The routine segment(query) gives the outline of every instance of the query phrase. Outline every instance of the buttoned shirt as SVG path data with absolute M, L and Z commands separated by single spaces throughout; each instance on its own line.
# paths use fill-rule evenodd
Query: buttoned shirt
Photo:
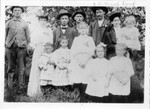
M 104 19 L 100 20 L 98 20 L 98 24 L 100 28 L 101 27 L 104 21 Z
M 29 45 L 30 41 L 30 34 L 28 26 L 26 22 L 20 18 L 21 19 L 12 18 L 11 20 L 6 23 L 6 46 L 9 47 L 14 43 L 15 43 L 20 47 L 26 47 L 28 43 Z

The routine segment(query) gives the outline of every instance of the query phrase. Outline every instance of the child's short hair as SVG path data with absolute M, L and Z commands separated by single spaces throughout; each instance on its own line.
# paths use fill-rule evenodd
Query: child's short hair
M 105 50 L 106 45 L 107 44 L 105 44 L 101 42 L 99 42 L 101 43 L 97 45 L 96 48 L 97 49 L 101 47 L 103 47 Z
M 132 15 L 130 15 L 126 17 L 124 23 L 126 24 L 128 22 L 132 22 L 130 23 L 136 24 L 136 20 L 134 16 Z
M 102 48 L 103 48 L 105 54 L 106 52 L 106 44 L 105 44 L 101 42 L 99 42 L 101 43 L 97 45 L 95 51 L 95 55 L 97 58 L 97 53 L 96 55 L 97 49 Z
M 47 50 L 45 49 L 52 47 L 50 48 L 54 49 L 53 46 L 54 45 L 49 42 L 47 42 L 47 44 L 46 42 L 44 46 L 45 50 Z
M 80 22 L 77 26 L 77 27 L 79 30 L 81 26 L 85 26 L 88 30 L 89 27 L 87 23 L 85 22 Z
M 66 36 L 64 35 L 59 38 L 59 44 L 62 40 L 66 40 L 69 41 L 69 38 Z

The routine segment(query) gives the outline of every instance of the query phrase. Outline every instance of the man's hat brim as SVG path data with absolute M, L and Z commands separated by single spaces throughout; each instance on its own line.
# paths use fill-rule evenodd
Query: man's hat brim
M 63 15 L 68 15 L 66 16 L 71 17 L 71 13 L 62 13 L 57 16 L 58 21 Z
M 109 18 L 111 22 L 112 21 L 113 21 L 115 17 L 119 17 L 120 18 L 121 17 L 121 13 L 120 12 L 116 12 L 112 14 L 111 14 Z
M 23 11 L 21 12 L 24 12 L 24 8 L 20 6 L 12 6 L 10 10 L 13 12 L 13 9 L 15 8 L 19 8 Z
M 72 17 L 73 20 L 76 20 L 74 18 L 77 14 L 81 14 L 84 18 L 85 19 L 86 18 L 86 14 L 83 12 L 78 11 L 74 13 Z
M 100 9 L 104 11 L 106 15 L 108 12 L 108 8 L 106 7 L 92 7 L 91 9 L 95 14 L 97 9 L 98 11 Z

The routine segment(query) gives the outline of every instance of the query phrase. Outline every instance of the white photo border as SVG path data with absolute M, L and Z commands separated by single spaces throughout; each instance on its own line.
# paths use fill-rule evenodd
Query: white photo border
M 108 109 L 113 109 L 111 108 L 118 109 L 131 109 L 129 108 L 136 109 L 148 109 L 149 107 L 149 75 L 150 69 L 149 71 L 150 55 L 150 37 L 149 39 L 150 33 L 150 8 L 149 4 L 150 4 L 149 0 L 136 0 L 132 1 L 126 0 L 104 0 L 106 1 L 94 0 L 90 1 L 90 0 L 47 0 L 22 0 L 24 1 L 18 0 L 1 0 L 1 15 L 0 19 L 1 23 L 1 36 L 0 51 L 1 49 L 0 57 L 1 55 L 0 59 L 1 65 L 0 63 L 1 72 L 0 87 L 1 85 L 0 92 L 0 108 L 3 109 L 11 108 L 12 109 L 22 109 L 34 108 L 38 109 L 43 108 L 62 108 L 60 109 L 72 108 L 79 109 L 86 108 L 93 109 L 91 108 L 97 109 L 101 108 Z M 5 31 L 5 6 L 9 6 L 7 5 L 14 6 L 12 5 L 29 6 L 113 6 L 115 7 L 120 6 L 124 7 L 125 6 L 133 7 L 134 6 L 144 6 L 146 11 L 146 28 L 145 47 L 145 63 L 144 88 L 144 103 L 143 103 L 137 104 L 139 103 L 133 104 L 113 104 L 105 103 L 107 104 L 100 103 L 96 104 L 92 103 L 84 103 L 86 104 L 80 103 L 19 103 L 7 103 L 3 101 L 4 87 L 4 55 L 5 51 L 4 47 Z

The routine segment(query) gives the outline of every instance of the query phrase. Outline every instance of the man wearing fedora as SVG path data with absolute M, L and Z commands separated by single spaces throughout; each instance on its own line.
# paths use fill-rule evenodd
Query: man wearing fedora
M 67 10 L 63 9 L 61 9 L 57 17 L 57 20 L 60 20 L 60 26 L 57 27 L 59 28 L 56 28 L 53 32 L 53 41 L 54 49 L 56 49 L 60 47 L 59 42 L 59 38 L 62 36 L 67 36 L 69 39 L 68 48 L 71 48 L 72 43 L 75 36 L 76 38 L 77 34 L 77 33 L 75 29 L 70 27 L 69 27 L 68 23 L 69 21 L 69 17 L 70 19 L 71 15 Z
M 83 10 L 78 10 L 73 14 L 72 18 L 75 22 L 74 29 L 76 29 L 76 30 L 79 35 L 77 28 L 78 24 L 80 24 L 80 22 L 82 22 L 86 19 L 86 15 L 85 12 L 81 11 Z
M 13 88 L 13 77 L 16 72 L 15 67 L 16 69 L 16 65 L 18 65 L 19 81 L 19 86 L 20 88 L 24 88 L 25 82 L 25 64 L 26 55 L 27 51 L 30 47 L 29 45 L 30 41 L 29 29 L 27 24 L 21 17 L 21 15 L 24 11 L 23 7 L 17 6 L 12 6 L 11 9 L 13 16 L 13 18 L 9 20 L 6 24 L 6 28 L 5 29 L 6 33 L 5 40 L 6 54 L 8 62 L 8 67 L 7 71 L 8 77 L 8 88 L 11 89 Z
M 107 19 L 105 19 L 105 15 L 109 12 L 108 11 L 107 7 L 93 7 L 91 8 L 95 15 L 96 15 L 96 19 L 93 23 L 92 21 L 89 27 L 89 35 L 93 37 L 95 44 L 96 45 L 97 45 L 101 42 L 105 43 L 107 45 L 106 56 L 109 60 L 111 53 L 111 48 L 113 48 L 112 45 L 113 47 L 115 43 L 116 45 L 116 37 L 115 32 L 112 25 L 111 25 Z M 112 52 L 114 52 L 113 50 Z

